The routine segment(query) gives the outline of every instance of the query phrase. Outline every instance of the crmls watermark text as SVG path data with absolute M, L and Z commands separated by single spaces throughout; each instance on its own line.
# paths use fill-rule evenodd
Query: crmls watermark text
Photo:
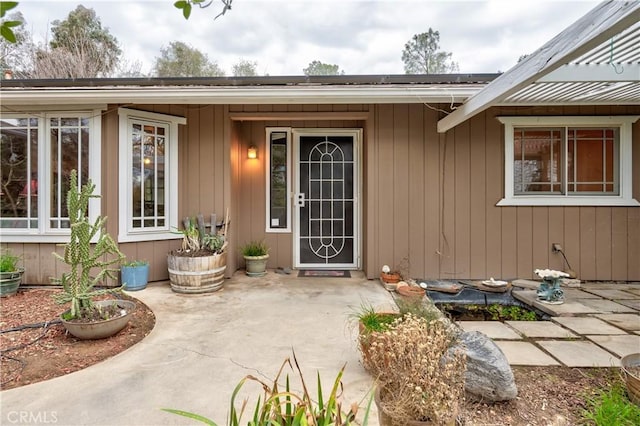
M 7 419 L 9 423 L 14 424 L 55 424 L 58 420 L 57 416 L 57 412 L 53 411 L 11 411 L 7 413 Z

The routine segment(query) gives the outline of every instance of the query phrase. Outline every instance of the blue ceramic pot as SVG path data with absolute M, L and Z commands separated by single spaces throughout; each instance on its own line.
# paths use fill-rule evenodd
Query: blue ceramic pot
M 149 273 L 149 264 L 138 266 L 121 266 L 121 282 L 124 286 L 124 289 L 128 291 L 135 291 L 145 289 L 147 284 Z

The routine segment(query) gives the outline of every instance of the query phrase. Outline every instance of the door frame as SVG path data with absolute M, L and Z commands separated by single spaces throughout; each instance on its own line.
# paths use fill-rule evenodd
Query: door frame
M 362 147 L 363 128 L 291 128 L 293 155 L 292 153 L 293 164 L 292 188 L 293 226 L 293 267 L 297 269 L 311 268 L 318 269 L 333 269 L 360 270 L 362 266 L 362 207 L 363 151 Z M 300 172 L 300 136 L 353 136 L 354 177 L 353 181 L 354 207 L 353 229 L 354 235 L 354 264 L 336 264 L 332 265 L 304 264 L 300 262 L 300 246 L 299 242 L 300 232 L 300 210 L 295 201 L 295 194 L 300 192 L 300 184 L 299 180 Z

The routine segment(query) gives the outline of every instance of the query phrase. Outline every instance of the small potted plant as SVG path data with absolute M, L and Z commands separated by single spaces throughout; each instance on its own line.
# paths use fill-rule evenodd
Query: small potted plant
M 268 251 L 269 249 L 264 241 L 252 241 L 241 247 L 241 251 L 245 260 L 246 266 L 246 275 L 253 277 L 263 277 L 266 273 L 266 268 L 269 257 Z
M 145 260 L 132 260 L 124 263 L 121 267 L 121 282 L 125 290 L 130 291 L 136 291 L 144 289 L 148 283 L 149 269 L 149 262 Z
M 116 280 L 117 269 L 110 268 L 124 259 L 115 242 L 106 231 L 106 217 L 100 216 L 92 224 L 88 217 L 89 199 L 99 197 L 93 194 L 95 186 L 90 180 L 79 190 L 77 180 L 77 171 L 72 170 L 70 180 L 70 188 L 67 194 L 67 202 L 70 225 L 70 241 L 64 245 L 64 256 L 53 253 L 56 258 L 68 266 L 68 272 L 63 273 L 60 278 L 52 278 L 52 282 L 62 286 L 62 292 L 54 297 L 59 304 L 70 303 L 70 309 L 61 315 L 62 322 L 69 333 L 81 339 L 98 339 L 112 336 L 125 327 L 135 307 L 135 303 L 127 300 L 95 300 L 98 298 L 121 291 L 121 287 L 115 288 L 96 289 L 108 278 Z
M 25 269 L 22 267 L 18 267 L 19 257 L 12 254 L 10 250 L 6 249 L 0 253 L 0 297 L 10 296 L 16 294 L 22 279 L 23 274 Z

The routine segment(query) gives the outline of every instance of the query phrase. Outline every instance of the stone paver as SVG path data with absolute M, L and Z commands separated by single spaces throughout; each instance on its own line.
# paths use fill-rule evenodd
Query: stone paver
M 634 295 L 619 289 L 600 289 L 586 288 L 585 290 L 590 293 L 595 294 L 604 298 L 613 300 L 614 299 L 618 300 L 629 299 L 633 299 L 638 297 Z
M 522 336 L 516 333 L 513 329 L 498 321 L 460 321 L 456 323 L 461 326 L 466 331 L 478 331 L 493 339 L 502 339 L 513 340 L 522 339 Z
M 534 338 L 540 337 L 545 338 L 578 338 L 581 337 L 564 328 L 550 321 L 506 321 L 507 324 L 526 336 Z
M 566 300 L 583 299 L 601 299 L 601 297 L 597 295 L 579 289 L 569 288 L 563 288 L 564 295 Z
M 627 334 L 624 330 L 617 328 L 598 318 L 592 317 L 556 317 L 551 320 L 556 322 L 582 335 L 590 334 L 606 335 Z
M 544 340 L 535 342 L 568 367 L 606 367 L 619 366 L 620 362 L 616 356 L 608 352 L 591 342 L 585 341 L 561 341 Z
M 625 288 L 623 291 L 630 293 L 639 297 L 640 297 L 640 289 L 636 288 Z
M 614 336 L 608 335 L 593 335 L 591 336 L 585 336 L 590 340 L 596 343 L 609 351 L 614 353 L 620 357 L 628 355 L 632 353 L 640 352 L 640 335 L 618 335 Z
M 640 314 L 619 314 L 613 313 L 611 314 L 599 314 L 595 316 L 600 318 L 616 326 L 628 331 L 640 330 Z
M 528 365 L 535 366 L 560 365 L 557 361 L 531 343 L 527 342 L 509 341 L 495 341 L 496 345 L 503 351 L 510 365 Z
M 616 302 L 628 307 L 632 308 L 635 310 L 640 311 L 640 299 L 635 299 L 631 300 L 616 300 Z
M 587 306 L 576 301 L 568 300 L 561 304 L 549 304 L 538 301 L 535 290 L 517 290 L 512 292 L 512 294 L 515 298 L 552 316 L 571 316 L 579 314 L 601 313 L 602 311 L 596 308 Z
M 626 313 L 634 313 L 637 311 L 632 308 L 610 300 L 600 299 L 579 299 L 576 301 L 586 306 L 588 306 L 598 310 L 601 312 Z
M 512 281 L 512 285 L 517 287 L 521 287 L 529 289 L 536 289 L 540 286 L 540 281 L 529 280 L 523 279 L 517 279 Z

